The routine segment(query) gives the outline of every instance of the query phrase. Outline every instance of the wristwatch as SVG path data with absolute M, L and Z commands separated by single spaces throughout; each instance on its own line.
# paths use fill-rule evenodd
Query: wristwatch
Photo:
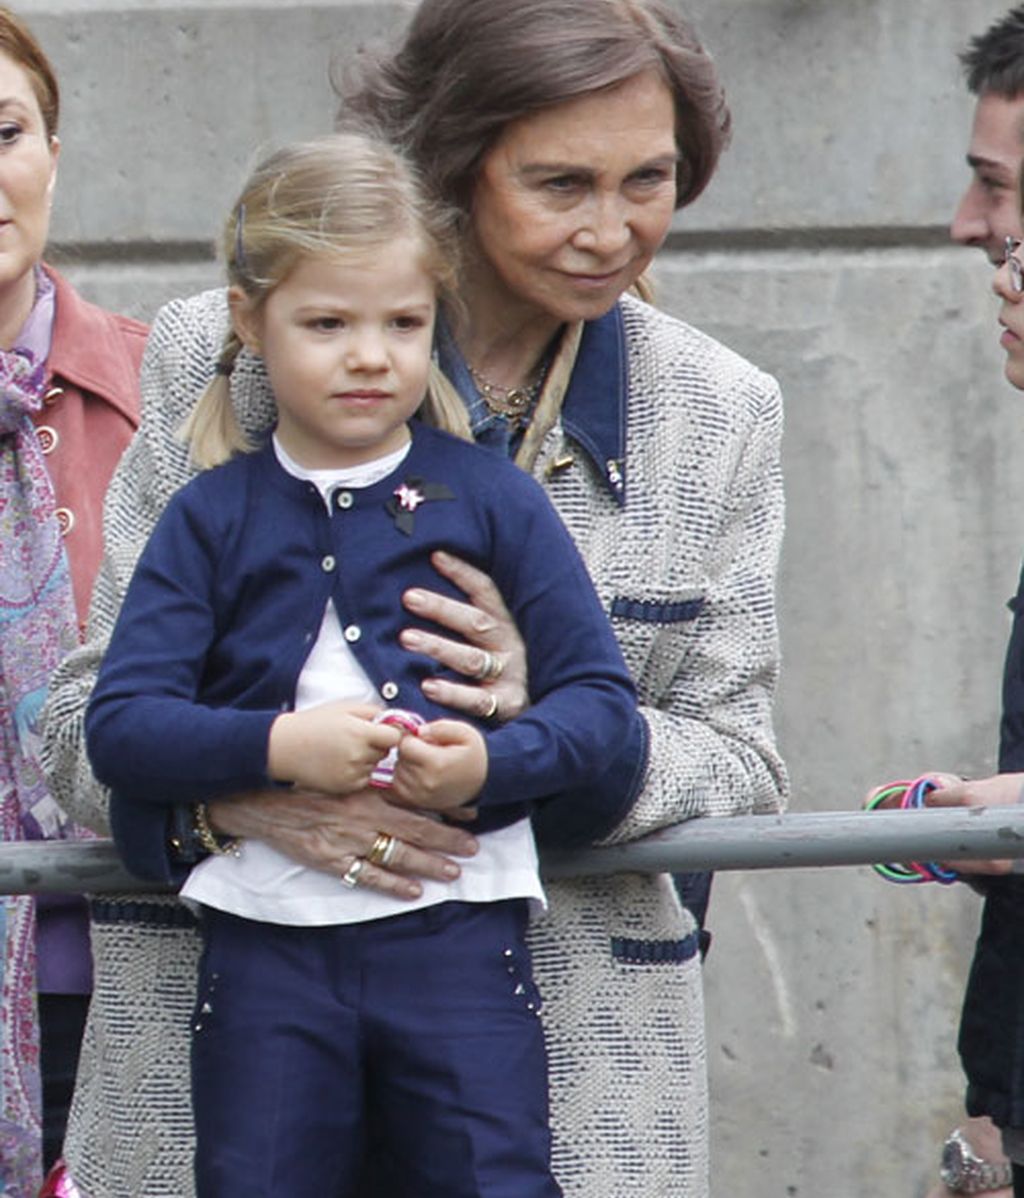
M 1009 1161 L 994 1162 L 978 1156 L 959 1128 L 955 1129 L 946 1140 L 943 1146 L 939 1177 L 952 1192 L 959 1194 L 977 1194 L 1009 1187 L 1012 1183 L 1012 1167 Z

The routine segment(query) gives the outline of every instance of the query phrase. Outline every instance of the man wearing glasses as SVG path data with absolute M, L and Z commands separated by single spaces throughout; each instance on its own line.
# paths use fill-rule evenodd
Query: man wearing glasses
M 962 1194 L 984 1194 L 991 1198 L 1024 1198 L 1024 874 L 1009 872 L 1010 862 L 979 863 L 972 880 L 985 895 L 981 930 L 973 959 L 961 1017 L 959 1048 L 968 1083 L 966 1104 L 969 1118 L 947 1138 L 943 1150 L 939 1184 L 927 1198 L 949 1198 Z M 950 234 L 955 243 L 980 248 L 995 267 L 1009 261 L 1011 287 L 1024 292 L 1019 246 L 1022 235 L 1020 175 L 1024 152 L 1024 4 L 1019 4 L 970 42 L 961 58 L 968 88 L 977 99 L 966 160 L 973 176 L 954 213 Z M 1024 576 L 1013 604 L 1014 622 L 1005 664 L 998 776 L 935 792 L 941 805 L 989 805 L 1018 803 L 1022 799 L 1021 773 L 1024 769 Z

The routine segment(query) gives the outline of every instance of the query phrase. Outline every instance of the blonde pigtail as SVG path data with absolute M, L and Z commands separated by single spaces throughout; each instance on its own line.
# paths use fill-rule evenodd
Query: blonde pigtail
M 474 440 L 465 404 L 453 386 L 434 361 L 430 362 L 427 393 L 419 413 L 425 422 L 462 439 L 470 442 Z
M 232 403 L 230 389 L 230 377 L 243 344 L 233 329 L 226 339 L 224 348 L 218 360 L 214 377 L 181 427 L 179 435 L 189 445 L 191 458 L 196 467 L 202 470 L 209 469 L 221 464 L 240 452 L 250 452 L 254 447 L 239 425 Z

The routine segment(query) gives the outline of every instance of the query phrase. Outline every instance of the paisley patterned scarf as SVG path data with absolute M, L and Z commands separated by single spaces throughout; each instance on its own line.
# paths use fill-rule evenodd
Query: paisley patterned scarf
M 0 837 L 5 840 L 60 838 L 70 831 L 68 822 L 50 795 L 38 760 L 38 721 L 51 674 L 61 658 L 78 645 L 77 621 L 70 572 L 56 515 L 55 495 L 32 417 L 42 406 L 53 309 L 52 288 L 48 294 L 45 280 L 19 343 L 29 339 L 40 353 L 24 348 L 0 352 Z M 36 990 L 34 903 L 26 895 L 0 898 L 0 1193 L 7 1198 L 33 1198 L 41 1181 L 41 1108 Z M 45 336 L 23 336 L 43 315 Z

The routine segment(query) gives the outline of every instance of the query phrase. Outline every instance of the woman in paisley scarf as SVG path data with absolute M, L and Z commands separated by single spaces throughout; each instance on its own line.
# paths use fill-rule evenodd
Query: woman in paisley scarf
M 7 8 L 0 8 L 0 817 L 4 840 L 69 837 L 76 832 L 51 796 L 38 763 L 38 719 L 52 671 L 63 655 L 78 645 L 101 550 L 102 500 L 111 474 L 138 421 L 137 377 L 147 328 L 140 323 L 105 312 L 84 301 L 60 275 L 41 260 L 47 236 L 58 156 L 59 91 L 52 67 L 31 32 Z M 38 1192 L 44 1170 L 59 1156 L 91 987 L 87 910 L 81 896 L 52 896 L 36 901 L 20 896 L 4 898 L 0 930 L 0 1192 L 15 1198 L 29 1198 Z

